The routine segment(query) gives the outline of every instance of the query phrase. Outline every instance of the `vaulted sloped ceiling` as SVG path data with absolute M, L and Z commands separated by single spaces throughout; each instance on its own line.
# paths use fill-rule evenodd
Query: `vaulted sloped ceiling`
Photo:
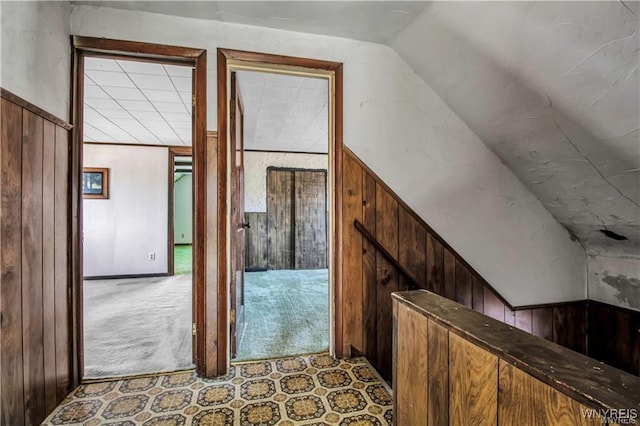
M 552 214 L 584 244 L 589 255 L 610 254 L 640 257 L 640 162 L 639 1 L 621 1 L 465 2 L 345 1 L 333 2 L 301 1 L 234 2 L 78 1 L 72 3 L 87 4 L 202 18 L 373 41 L 389 44 L 502 160 L 539 199 Z M 625 241 L 612 240 L 601 233 L 605 229 L 626 237 Z
M 640 242 L 640 138 L 639 39 L 638 2 L 435 2 L 428 5 L 419 17 L 398 34 L 390 44 L 541 201 L 554 216 L 584 243 L 589 254 L 608 252 L 639 255 Z M 603 228 L 624 236 L 628 241 L 615 241 L 602 234 Z

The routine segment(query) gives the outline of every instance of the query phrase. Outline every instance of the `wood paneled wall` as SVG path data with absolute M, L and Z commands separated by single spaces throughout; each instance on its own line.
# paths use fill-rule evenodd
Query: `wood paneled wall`
M 593 353 L 596 358 L 604 360 L 615 357 L 613 365 L 638 375 L 638 320 L 626 319 L 628 314 L 612 313 L 604 314 L 608 319 L 597 324 L 607 324 L 609 332 L 599 332 L 599 327 L 588 327 L 587 310 L 597 315 L 600 310 L 591 310 L 593 302 L 581 301 L 512 309 L 504 299 L 453 249 L 351 152 L 345 148 L 343 152 L 343 297 L 343 346 L 365 355 L 388 379 L 391 375 L 392 306 L 391 292 L 409 289 L 405 279 L 353 226 L 357 219 L 412 276 L 423 288 L 458 302 L 488 316 L 587 355 L 587 335 L 588 329 L 600 336 L 590 340 L 589 349 L 600 347 Z M 622 343 L 614 344 L 615 321 L 622 321 L 623 331 L 617 332 Z M 609 343 L 597 343 L 603 339 Z
M 254 270 L 268 269 L 268 259 L 267 255 L 268 251 L 267 214 L 262 212 L 245 212 L 245 222 L 250 224 L 250 228 L 245 229 L 245 269 L 249 271 Z
M 610 408 L 625 407 L 628 411 L 619 415 L 635 420 L 640 412 L 640 379 L 595 361 L 482 316 L 471 310 L 431 293 L 417 291 L 397 294 L 394 301 L 394 422 L 398 425 L 504 425 L 527 424 L 546 425 L 565 424 L 580 425 L 605 423 L 593 410 L 599 410 L 598 414 L 611 413 Z
M 2 204 L 1 228 L 2 244 L 1 260 L 2 268 L 1 309 L 2 348 L 1 353 L 1 391 L 2 425 L 40 424 L 46 416 L 69 392 L 71 374 L 70 365 L 71 338 L 70 334 L 68 238 L 69 214 L 69 127 L 36 107 L 3 90 L 1 103 L 1 182 Z

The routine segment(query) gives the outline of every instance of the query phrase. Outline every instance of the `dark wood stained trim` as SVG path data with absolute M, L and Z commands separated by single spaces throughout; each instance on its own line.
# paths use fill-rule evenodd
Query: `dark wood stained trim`
M 240 60 L 244 62 L 250 62 L 259 64 L 280 65 L 290 67 L 297 67 L 307 69 L 315 69 L 331 71 L 335 71 L 342 66 L 342 63 L 329 61 L 306 58 L 281 55 L 266 54 L 262 53 L 238 50 L 219 48 L 218 51 L 224 55 L 226 60 Z
M 396 199 L 401 206 L 405 208 L 407 212 L 433 236 L 437 240 L 442 244 L 445 250 L 449 250 L 453 256 L 457 259 L 459 263 L 469 270 L 470 273 L 480 278 L 482 284 L 486 287 L 494 294 L 496 298 L 511 310 L 514 311 L 522 309 L 527 309 L 527 307 L 514 307 L 494 288 L 470 265 L 436 232 L 407 204 L 367 165 L 356 155 L 352 151 L 345 147 L 344 150 L 368 173 L 375 179 L 377 183 Z
M 72 153 L 72 212 L 77 215 L 72 218 L 72 270 L 74 310 L 73 314 L 74 332 L 74 384 L 77 385 L 83 375 L 82 324 L 82 244 L 80 236 L 82 225 L 82 203 L 78 194 L 81 181 L 83 134 L 82 130 L 83 74 L 84 67 L 82 59 L 86 56 L 97 56 L 163 63 L 187 65 L 194 67 L 193 90 L 195 97 L 195 111 L 193 115 L 193 146 L 161 146 L 169 149 L 182 150 L 191 149 L 193 154 L 194 190 L 194 226 L 193 252 L 194 260 L 193 303 L 197 334 L 194 340 L 194 360 L 198 374 L 210 377 L 205 368 L 205 354 L 216 351 L 215 347 L 207 343 L 206 336 L 210 335 L 207 330 L 207 317 L 216 314 L 206 310 L 204 298 L 206 294 L 205 272 L 207 267 L 205 260 L 206 226 L 206 150 L 206 115 L 207 95 L 206 91 L 207 63 L 206 50 L 139 42 L 77 36 L 72 36 L 73 56 L 72 116 L 75 127 L 73 134 Z
M 273 170 L 274 171 L 279 171 L 300 172 L 316 172 L 323 173 L 326 175 L 328 173 L 327 169 L 313 169 L 303 168 L 287 167 L 267 166 L 267 171 Z
M 183 59 L 167 57 L 161 58 L 153 56 L 137 56 L 136 54 L 124 53 L 117 54 L 99 52 L 97 51 L 87 51 L 87 56 L 105 59 L 120 60 L 124 60 L 157 64 L 163 64 L 188 67 L 193 67 L 193 59 Z
M 149 274 L 133 274 L 113 275 L 95 276 L 91 276 L 83 277 L 83 281 L 101 280 L 120 279 L 131 279 L 142 278 L 165 277 L 173 275 L 169 273 L 151 273 Z
M 582 301 L 590 305 L 607 307 L 615 309 L 615 310 L 636 316 L 640 316 L 640 311 L 629 308 L 616 305 L 613 305 L 609 303 L 599 301 L 597 300 L 590 299 Z M 637 331 L 640 332 L 640 330 Z
M 573 306 L 585 303 L 589 301 L 586 299 L 580 299 L 575 301 L 555 302 L 541 304 L 527 305 L 517 306 L 510 309 L 516 311 L 537 309 L 554 308 Z
M 96 145 L 123 146 L 144 147 L 163 148 L 167 148 L 173 150 L 188 149 L 190 153 L 193 147 L 188 146 L 172 145 L 150 144 L 123 143 L 111 142 L 86 142 L 86 141 L 82 143 L 85 145 Z
M 310 155 L 317 155 L 328 156 L 328 153 L 308 152 L 301 151 L 267 150 L 247 149 L 243 150 L 246 152 L 261 153 L 266 153 L 287 154 Z
M 336 356 L 343 357 L 342 336 L 342 284 L 341 280 L 342 238 L 341 227 L 342 157 L 343 107 L 342 103 L 343 89 L 342 63 L 303 58 L 217 48 L 217 94 L 218 116 L 218 142 L 219 146 L 218 165 L 218 185 L 220 189 L 218 193 L 218 269 L 219 273 L 218 280 L 217 306 L 218 312 L 218 359 L 218 375 L 226 372 L 229 361 L 228 294 L 227 247 L 227 197 L 228 193 L 227 170 L 228 132 L 227 119 L 228 109 L 227 86 L 228 60 L 237 60 L 251 63 L 323 70 L 334 72 L 335 79 L 334 156 L 334 187 L 329 189 L 333 192 L 335 201 L 334 234 L 331 239 L 334 245 L 334 260 L 333 264 L 334 284 L 334 344 Z
M 71 130 L 73 126 L 66 121 L 50 113 L 26 100 L 16 95 L 4 88 L 0 88 L 0 97 L 12 102 L 17 105 L 41 117 L 46 120 L 51 122 L 67 130 Z
M 192 64 L 202 53 L 207 52 L 203 49 L 191 48 L 134 41 L 115 40 L 113 39 L 88 37 L 73 35 L 73 43 L 76 48 L 86 52 L 91 52 L 105 54 L 113 54 L 114 58 L 121 57 L 125 57 L 128 53 L 133 59 L 146 58 L 155 58 L 165 62 L 171 58 L 184 61 L 191 59 Z

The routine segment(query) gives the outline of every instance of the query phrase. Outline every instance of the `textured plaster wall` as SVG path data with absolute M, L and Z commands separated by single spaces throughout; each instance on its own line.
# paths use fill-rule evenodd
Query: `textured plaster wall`
M 266 212 L 266 176 L 268 167 L 282 167 L 312 169 L 322 169 L 327 170 L 328 166 L 328 156 L 316 154 L 302 154 L 271 152 L 246 152 L 244 157 L 245 165 L 245 212 Z
M 166 273 L 168 269 L 167 245 L 168 239 L 168 148 L 142 146 L 84 145 L 84 167 L 109 167 L 109 199 L 83 199 L 83 272 L 85 276 L 101 276 Z M 155 261 L 151 261 L 147 258 L 151 252 L 155 252 Z
M 638 306 L 640 273 L 633 263 L 640 264 L 640 44 L 639 3 L 623 1 L 578 2 L 433 2 L 392 41 L 391 45 L 448 105 L 516 175 L 543 204 L 557 220 L 579 238 L 589 256 L 589 296 L 616 304 Z M 629 238 L 622 242 L 609 239 L 599 231 L 606 228 Z M 621 279 L 603 281 L 604 273 Z M 635 295 L 629 294 L 629 283 L 636 286 Z M 612 297 L 618 291 L 626 297 Z
M 69 2 L 51 1 L 1 1 L 0 6 L 1 23 L 0 27 L 1 39 L 0 86 L 10 91 L 63 120 L 69 121 L 70 68 L 70 17 L 71 10 Z
M 208 128 L 216 129 L 216 48 L 221 47 L 338 61 L 344 63 L 344 143 L 360 157 L 514 305 L 563 301 L 585 298 L 585 252 L 553 218 L 534 196 L 420 77 L 389 47 L 373 43 L 225 23 L 85 6 L 73 6 L 72 32 L 79 35 L 134 40 L 204 48 L 208 50 Z

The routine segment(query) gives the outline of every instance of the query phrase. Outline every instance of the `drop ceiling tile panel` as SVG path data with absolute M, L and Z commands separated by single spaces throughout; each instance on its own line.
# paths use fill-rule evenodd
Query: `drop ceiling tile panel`
M 89 136 L 95 141 L 102 142 L 112 140 L 110 136 L 94 127 L 87 123 L 83 127 L 84 132 L 85 136 L 85 141 L 87 136 Z
M 177 92 L 169 90 L 155 90 L 145 89 L 143 91 L 148 100 L 152 102 L 180 102 L 180 97 Z
M 110 97 L 103 89 L 97 86 L 93 85 L 85 85 L 84 90 L 84 95 L 85 99 L 109 99 Z
M 131 113 L 130 113 L 124 109 L 120 108 L 121 109 L 100 109 L 100 113 L 107 118 L 110 119 L 119 118 L 117 119 L 128 118 L 132 118 L 132 117 Z
M 156 111 L 132 111 L 131 114 L 137 119 L 143 121 L 162 121 L 163 119 L 161 115 Z
M 161 76 L 166 75 L 162 64 L 154 63 L 150 62 L 136 61 L 123 60 L 119 60 L 115 62 L 117 62 L 124 71 L 129 74 L 135 73 L 136 74 L 161 75 Z
M 88 76 L 98 85 L 105 87 L 119 87 L 134 88 L 135 86 L 129 77 L 125 74 L 121 72 L 102 71 L 92 70 L 86 70 L 85 73 Z
M 191 80 L 193 68 L 188 66 L 166 65 L 164 65 L 167 74 L 173 77 L 187 77 Z
M 162 113 L 184 113 L 188 115 L 188 112 L 183 102 L 153 102 L 157 110 Z
M 96 98 L 85 98 L 85 104 L 95 109 L 100 109 L 98 110 L 107 109 L 122 109 L 121 106 L 112 99 Z
M 187 105 L 191 105 L 192 94 L 189 90 L 189 92 L 185 92 L 181 91 L 180 90 L 179 95 L 183 103 Z
M 185 112 L 166 112 L 162 113 L 162 115 L 170 124 L 175 122 L 182 123 L 190 123 L 191 119 L 190 115 Z
M 168 76 L 164 75 L 136 74 L 132 73 L 128 75 L 133 81 L 138 88 L 142 89 L 165 90 L 174 90 L 172 83 Z
M 84 60 L 85 71 L 86 70 L 109 71 L 120 72 L 121 70 L 115 60 L 109 59 L 90 57 L 86 57 Z
M 181 91 L 188 92 L 192 91 L 192 81 L 191 77 L 171 77 L 171 79 L 176 89 L 176 90 Z
M 144 95 L 139 90 L 135 88 L 113 87 L 104 86 L 103 89 L 114 99 L 118 101 L 125 100 L 135 100 L 142 101 L 146 100 Z
M 149 102 L 145 100 L 119 100 L 118 103 L 125 109 L 131 112 L 138 111 L 155 111 L 154 106 Z

